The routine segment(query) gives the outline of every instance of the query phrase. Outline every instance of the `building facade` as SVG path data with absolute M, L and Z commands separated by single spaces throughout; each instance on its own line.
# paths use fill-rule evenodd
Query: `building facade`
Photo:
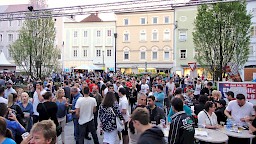
M 132 13 L 116 13 L 117 43 L 117 69 L 123 72 L 127 73 L 131 73 L 152 72 L 152 73 L 159 72 L 169 72 L 173 67 L 173 41 L 174 17 L 173 10 L 162 10 L 160 11 L 134 12 Z
M 197 13 L 197 6 L 188 6 L 184 7 L 175 7 L 175 45 L 175 68 L 174 72 L 180 75 L 190 75 L 196 77 L 194 76 L 200 75 L 200 77 L 203 73 L 203 70 L 198 64 L 194 58 L 196 54 L 193 41 L 193 36 L 192 34 L 194 30 L 194 21 L 196 17 Z M 196 63 L 196 69 L 192 72 L 191 69 L 189 65 L 189 63 Z
M 64 40 L 63 57 L 63 61 L 64 69 L 71 69 L 83 65 L 91 65 L 93 64 L 98 66 L 105 70 L 114 71 L 114 39 L 115 41 L 114 34 L 116 31 L 116 26 L 115 21 L 102 21 L 98 18 L 97 14 L 93 14 L 88 17 L 80 22 L 64 22 Z
M 9 49 L 11 44 L 16 41 L 19 37 L 19 31 L 22 26 L 22 24 L 24 20 L 14 20 L 10 21 L 0 21 L 0 52 L 3 52 L 9 62 L 14 63 L 14 61 L 11 56 L 10 50 Z M 12 5 L 0 6 L 0 12 L 3 13 L 18 11 L 23 11 L 27 10 L 28 4 L 22 4 L 20 5 Z
M 256 1 L 248 1 L 247 4 L 247 11 L 252 14 L 252 18 L 251 20 L 252 24 L 251 31 L 251 36 L 249 50 L 250 50 L 249 55 L 248 61 L 247 61 L 243 70 L 242 69 L 242 74 L 244 81 L 251 81 L 253 78 L 253 73 L 256 73 Z

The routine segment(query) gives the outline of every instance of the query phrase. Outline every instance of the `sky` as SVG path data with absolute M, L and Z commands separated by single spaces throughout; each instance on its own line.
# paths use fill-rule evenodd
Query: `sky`
M 44 0 L 47 2 L 48 6 L 48 8 L 66 7 L 72 6 L 76 6 L 90 4 L 109 3 L 114 2 L 131 1 L 133 0 Z M 0 5 L 4 5 L 21 4 L 28 4 L 30 0 L 0 0 Z M 104 21 L 111 21 L 116 19 L 114 14 L 110 14 L 102 13 L 104 14 L 99 14 L 99 17 Z M 80 21 L 81 20 L 85 18 L 87 16 L 76 16 L 76 20 Z M 190 1 L 188 0 L 174 0 L 172 1 L 179 2 Z M 162 0 L 158 0 L 160 1 Z
M 46 0 L 48 4 L 49 8 L 61 7 L 72 6 L 82 5 L 89 4 L 100 3 L 115 2 L 120 1 L 118 2 L 123 1 L 128 1 L 126 0 Z M 19 4 L 25 4 L 29 3 L 29 0 L 0 0 L 0 5 L 4 5 Z M 189 1 L 187 0 L 175 0 L 173 1 L 180 2 Z

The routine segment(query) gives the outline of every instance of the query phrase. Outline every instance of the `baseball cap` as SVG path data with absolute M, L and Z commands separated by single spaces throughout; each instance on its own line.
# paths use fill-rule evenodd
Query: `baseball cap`
M 228 96 L 229 95 L 231 95 L 233 99 L 234 97 L 234 92 L 230 91 L 224 93 Z

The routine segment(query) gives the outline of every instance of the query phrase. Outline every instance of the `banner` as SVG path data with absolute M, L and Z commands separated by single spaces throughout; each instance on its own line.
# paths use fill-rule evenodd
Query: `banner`
M 221 90 L 222 96 L 223 96 L 227 97 L 226 96 L 225 92 L 232 91 L 234 92 L 234 96 L 235 98 L 237 94 L 244 94 L 246 98 L 246 100 L 247 100 L 254 104 L 255 106 L 256 104 L 256 83 L 250 82 L 218 82 L 218 83 L 217 87 L 220 92 Z

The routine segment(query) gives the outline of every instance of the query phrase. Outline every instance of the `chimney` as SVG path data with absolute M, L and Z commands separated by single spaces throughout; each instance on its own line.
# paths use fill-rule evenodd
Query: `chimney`
M 95 15 L 98 17 L 98 11 L 96 11 Z

